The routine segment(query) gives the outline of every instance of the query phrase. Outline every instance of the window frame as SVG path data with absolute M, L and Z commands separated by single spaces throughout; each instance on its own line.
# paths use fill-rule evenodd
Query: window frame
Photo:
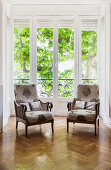
M 97 16 L 80 16 L 77 14 L 69 16 L 41 16 L 23 17 L 19 18 L 21 17 L 14 18 L 12 19 L 13 23 L 17 19 L 21 19 L 21 22 L 23 19 L 27 19 L 29 23 L 30 33 L 30 83 L 33 84 L 37 84 L 37 37 L 37 28 L 53 28 L 53 97 L 56 100 L 60 99 L 58 96 L 58 35 L 59 21 L 66 19 L 68 20 L 69 19 L 73 20 L 74 24 L 73 27 L 74 25 L 74 97 L 76 97 L 77 91 L 77 87 L 81 82 L 81 70 L 82 66 L 81 57 L 81 20 L 84 19 L 96 19 L 97 21 L 97 35 L 98 33 L 97 53 L 98 59 L 99 57 L 99 36 L 100 18 Z M 98 63 L 98 72 L 97 74 L 99 78 L 99 61 Z M 72 98 L 73 97 L 61 97 L 61 99 L 67 98 L 65 99 Z M 99 79 L 97 78 L 98 83 L 99 83 Z M 38 22 L 44 20 L 44 22 Z M 13 24 L 13 30 L 15 25 Z M 45 23 L 47 22 L 45 21 L 51 21 L 49 22 Z M 20 24 L 19 22 L 18 25 Z

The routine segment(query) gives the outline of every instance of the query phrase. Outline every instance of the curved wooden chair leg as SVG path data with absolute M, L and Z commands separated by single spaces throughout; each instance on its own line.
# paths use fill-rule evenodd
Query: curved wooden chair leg
M 18 121 L 16 119 L 16 131 L 18 127 Z
M 98 120 L 98 128 L 99 126 L 99 118 Z
M 67 118 L 67 133 L 69 130 L 69 122 Z
M 95 123 L 95 137 L 96 135 L 96 121 Z
M 52 133 L 54 133 L 54 118 L 51 123 Z
M 25 134 L 27 138 L 28 136 L 27 132 L 28 128 L 27 123 L 25 126 Z

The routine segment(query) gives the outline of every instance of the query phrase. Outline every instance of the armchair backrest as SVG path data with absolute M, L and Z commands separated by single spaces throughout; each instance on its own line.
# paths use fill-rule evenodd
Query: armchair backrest
M 92 101 L 99 102 L 99 89 L 98 85 L 78 85 L 77 90 L 77 98 L 79 98 L 86 101 Z
M 36 85 L 34 84 L 30 84 L 28 85 L 15 85 L 14 87 L 15 99 L 18 103 L 27 102 L 32 102 L 38 100 L 37 92 Z

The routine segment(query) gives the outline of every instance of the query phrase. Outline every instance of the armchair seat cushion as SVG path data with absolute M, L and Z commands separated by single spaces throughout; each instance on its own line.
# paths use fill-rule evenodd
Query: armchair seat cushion
M 35 111 L 25 112 L 26 118 L 29 124 L 40 124 L 44 123 L 48 121 L 50 121 L 54 118 L 52 118 L 52 113 L 48 111 L 45 111 L 41 110 L 39 111 Z
M 68 119 L 74 121 L 86 121 L 87 122 L 94 121 L 96 117 L 96 112 L 91 110 L 82 109 L 79 109 L 75 110 L 70 110 L 68 113 Z

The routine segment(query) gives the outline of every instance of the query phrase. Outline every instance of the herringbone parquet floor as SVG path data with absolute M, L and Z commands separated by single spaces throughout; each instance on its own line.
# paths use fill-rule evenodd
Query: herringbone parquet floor
M 26 138 L 25 136 L 24 129 L 24 124 L 20 123 L 18 129 L 18 134 L 16 134 L 15 125 L 15 118 L 10 118 L 8 124 L 5 128 L 3 133 L 0 136 L 0 170 L 111 170 L 111 130 L 103 124 L 101 119 L 100 125 L 99 132 L 95 138 L 94 133 L 94 125 L 76 124 L 77 125 L 70 124 L 69 132 L 67 135 L 66 128 L 66 118 L 55 117 L 55 132 L 53 137 L 51 131 L 50 124 L 46 124 L 41 126 L 37 126 L 29 127 L 28 133 L 30 137 Z

